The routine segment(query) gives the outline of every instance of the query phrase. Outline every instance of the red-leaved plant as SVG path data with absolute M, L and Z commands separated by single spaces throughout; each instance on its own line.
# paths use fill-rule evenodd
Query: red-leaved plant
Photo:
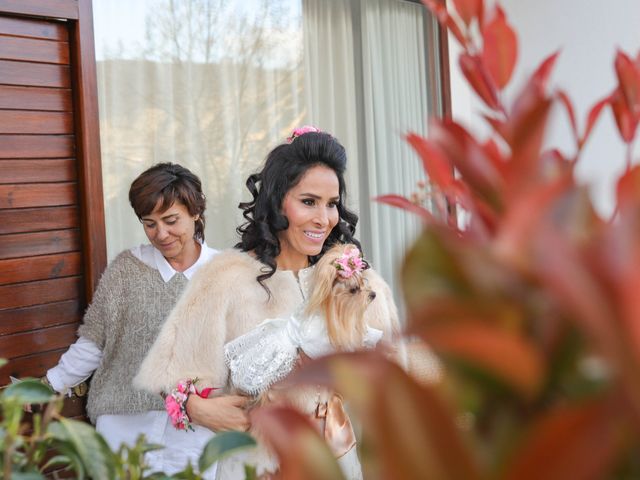
M 640 478 L 640 201 L 640 168 L 632 166 L 631 153 L 640 115 L 640 59 L 618 52 L 615 62 L 618 86 L 590 109 L 584 122 L 579 122 L 567 92 L 549 88 L 548 80 L 559 54 L 551 55 L 535 70 L 511 104 L 505 104 L 503 90 L 510 80 L 517 60 L 517 37 L 499 4 L 487 12 L 482 0 L 450 0 L 448 10 L 441 1 L 423 1 L 463 48 L 458 62 L 467 80 L 486 108 L 483 117 L 493 133 L 483 142 L 451 118 L 433 120 L 428 138 L 410 132 L 406 138 L 416 151 L 431 182 L 430 203 L 436 210 L 401 195 L 385 195 L 376 200 L 419 214 L 424 220 L 424 232 L 405 259 L 402 275 L 409 320 L 406 333 L 422 337 L 443 360 L 446 370 L 444 386 L 432 387 L 419 384 L 378 352 L 336 356 L 312 363 L 297 375 L 298 381 L 328 384 L 342 392 L 363 423 L 361 454 L 366 479 L 567 479 Z M 609 107 L 628 150 L 626 169 L 618 181 L 615 215 L 607 220 L 595 212 L 585 186 L 578 184 L 573 171 L 601 113 Z M 254 421 L 281 456 L 283 478 L 336 479 L 335 466 L 310 426 L 294 412 L 279 407 L 255 412 Z M 569 157 L 554 149 L 542 149 L 551 106 L 557 101 L 565 107 L 576 147 Z M 277 422 L 295 429 L 273 428 Z

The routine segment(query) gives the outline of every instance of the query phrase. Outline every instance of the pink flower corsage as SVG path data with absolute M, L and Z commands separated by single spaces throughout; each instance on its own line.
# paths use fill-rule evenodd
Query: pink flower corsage
M 358 248 L 353 247 L 345 252 L 341 257 L 334 261 L 334 265 L 338 271 L 339 275 L 344 278 L 350 278 L 355 272 L 359 273 L 368 268 L 368 264 L 364 261 Z
M 190 379 L 180 380 L 177 385 L 165 399 L 165 407 L 173 425 L 176 429 L 183 430 L 194 430 L 191 424 L 190 419 L 186 411 L 186 402 L 190 394 L 196 394 L 203 398 L 207 398 L 209 393 L 215 389 L 210 387 L 205 388 L 200 391 L 195 386 L 198 381 L 197 377 L 196 379 Z
M 288 143 L 292 143 L 294 139 L 306 133 L 312 132 L 316 132 L 318 133 L 322 131 L 318 128 L 314 126 L 310 125 L 304 125 L 293 130 L 292 134 L 287 139 Z

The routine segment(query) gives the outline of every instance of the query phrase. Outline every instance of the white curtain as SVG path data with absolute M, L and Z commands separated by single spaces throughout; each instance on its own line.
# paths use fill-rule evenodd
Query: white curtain
M 359 189 L 359 164 L 361 160 L 358 149 L 358 126 L 356 64 L 356 52 L 354 48 L 354 17 L 351 2 L 343 0 L 302 0 L 305 71 L 307 72 L 305 84 L 309 118 L 311 122 L 336 136 L 345 147 L 348 155 L 347 180 L 348 190 L 348 207 L 357 212 L 361 207 Z
M 365 123 L 367 158 L 367 178 L 368 195 L 372 197 L 388 193 L 399 193 L 407 195 L 416 190 L 417 181 L 424 178 L 420 162 L 403 137 L 409 131 L 426 133 L 428 116 L 427 75 L 425 38 L 422 5 L 398 0 L 361 0 Z M 396 209 L 370 202 L 371 255 L 377 268 L 385 278 L 393 278 L 392 285 L 394 292 L 399 296 L 397 273 L 408 247 L 413 243 L 421 228 L 420 222 L 415 216 Z
M 374 196 L 390 193 L 409 194 L 416 190 L 416 182 L 424 178 L 419 161 L 402 136 L 409 131 L 426 132 L 428 114 L 426 50 L 422 5 L 399 0 L 303 0 L 305 58 L 312 57 L 313 61 L 306 59 L 308 80 L 309 118 L 314 122 L 330 124 L 347 148 L 350 160 L 350 193 L 359 196 L 358 209 L 361 220 L 358 234 L 373 265 L 392 286 L 397 299 L 400 298 L 397 277 L 402 258 L 420 230 L 418 218 L 400 211 L 371 201 Z

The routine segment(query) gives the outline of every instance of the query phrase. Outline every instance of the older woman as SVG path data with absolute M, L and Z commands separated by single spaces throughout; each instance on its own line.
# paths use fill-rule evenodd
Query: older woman
M 169 313 L 194 273 L 217 253 L 204 243 L 204 221 L 205 199 L 198 176 L 178 164 L 162 163 L 149 168 L 132 183 L 129 193 L 130 202 L 150 242 L 120 253 L 105 270 L 79 331 L 79 338 L 61 358 L 59 364 L 47 372 L 46 378 L 55 391 L 64 392 L 93 375 L 88 396 L 87 410 L 91 420 L 113 449 L 117 449 L 122 443 L 133 445 L 140 434 L 144 434 L 148 442 L 172 447 L 148 453 L 146 458 L 152 469 L 172 473 L 183 469 L 190 460 L 195 466 L 203 446 L 213 434 L 201 426 L 189 435 L 174 429 L 168 419 L 161 398 L 133 388 L 131 381 Z

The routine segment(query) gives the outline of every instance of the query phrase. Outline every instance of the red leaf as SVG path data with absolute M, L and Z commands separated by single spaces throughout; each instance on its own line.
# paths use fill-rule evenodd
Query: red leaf
M 607 477 L 618 450 L 620 436 L 615 433 L 623 426 L 613 421 L 617 412 L 613 405 L 605 400 L 595 400 L 576 405 L 570 405 L 556 408 L 536 423 L 520 449 L 516 451 L 504 478 L 510 480 L 566 479 L 578 480 L 595 480 Z
M 576 145 L 580 145 L 580 137 L 579 133 L 574 109 L 571 101 L 566 93 L 562 90 L 558 90 L 556 94 L 558 98 L 566 109 L 569 119 L 572 131 Z
M 610 103 L 615 120 L 620 134 L 624 142 L 629 143 L 634 139 L 638 121 L 629 109 L 619 86 L 610 97 Z
M 507 141 L 508 131 L 507 133 L 505 121 L 490 115 L 482 114 L 482 116 L 485 120 L 493 129 L 497 134 Z
M 499 89 L 504 88 L 508 83 L 514 70 L 517 58 L 517 38 L 515 32 L 507 22 L 504 12 L 498 5 L 495 11 L 494 18 L 482 27 L 483 43 L 482 60 L 492 78 Z
M 540 221 L 548 214 L 551 203 L 573 186 L 573 176 L 568 174 L 549 184 L 542 184 L 524 192 L 508 204 L 508 208 L 495 239 L 494 247 L 496 252 L 501 258 L 506 259 L 517 266 L 523 266 L 530 261 L 535 261 L 531 256 L 528 247 L 529 239 L 533 239 L 540 228 Z
M 344 478 L 334 456 L 323 439 L 312 425 L 308 418 L 292 408 L 273 406 L 257 408 L 251 412 L 251 419 L 252 425 L 263 439 L 268 443 L 278 456 L 280 468 L 277 478 L 284 478 L 292 480 L 327 480 Z
M 448 356 L 452 356 L 481 369 L 509 385 L 528 399 L 532 399 L 540 389 L 543 379 L 544 369 L 542 356 L 531 343 L 522 336 L 499 328 L 479 323 L 463 322 L 457 322 L 441 326 L 424 328 L 420 331 L 421 335 L 436 352 Z
M 460 173 L 462 180 L 473 190 L 489 197 L 493 197 L 501 187 L 501 177 L 498 170 L 494 166 L 493 161 L 489 159 L 483 148 L 464 127 L 452 120 L 447 120 L 440 123 L 434 123 L 431 128 L 431 138 L 438 146 L 441 151 L 446 151 L 449 159 Z
M 556 61 L 560 53 L 561 52 L 557 51 L 546 58 L 538 67 L 531 77 L 529 82 L 533 82 L 537 84 L 541 90 L 545 90 L 549 78 Z
M 437 222 L 433 216 L 427 209 L 412 202 L 404 196 L 392 194 L 385 195 L 374 197 L 373 200 L 384 204 L 403 209 L 405 211 L 419 215 L 426 222 L 432 223 L 433 222 Z
M 623 94 L 627 107 L 635 116 L 640 112 L 640 73 L 635 64 L 627 55 L 620 51 L 616 53 L 615 68 L 619 83 L 619 87 Z
M 496 88 L 485 67 L 481 60 L 478 56 L 464 53 L 459 56 L 459 62 L 461 70 L 467 80 L 477 94 L 485 103 L 488 107 L 494 110 L 501 110 Z
M 490 138 L 481 146 L 483 150 L 497 171 L 502 175 L 504 174 L 504 170 L 506 165 L 505 160 L 497 144 L 494 140 Z
M 568 319 L 574 323 L 596 347 L 597 351 L 602 352 L 611 358 L 616 358 L 620 348 L 616 325 L 611 320 L 616 317 L 615 309 L 607 292 L 599 282 L 599 278 L 588 267 L 584 258 L 570 242 L 566 235 L 561 235 L 554 226 L 537 231 L 534 240 L 536 244 L 534 265 L 538 275 L 549 294 L 566 314 Z
M 518 107 L 512 114 L 510 127 L 510 136 L 509 141 L 512 152 L 511 161 L 507 162 L 508 168 L 506 174 L 505 183 L 507 191 L 507 201 L 511 198 L 517 198 L 519 194 L 527 185 L 535 182 L 539 177 L 542 170 L 542 165 L 540 161 L 540 154 L 547 125 L 551 102 L 548 98 L 539 96 L 539 91 L 530 83 L 518 102 Z
M 477 466 L 453 421 L 453 415 L 437 394 L 430 388 L 421 386 L 396 364 L 388 360 L 378 352 L 361 352 L 357 353 L 332 355 L 308 363 L 288 378 L 289 382 L 326 385 L 339 391 L 349 403 L 350 410 L 356 413 L 365 423 L 362 445 L 371 453 L 362 456 L 365 478 L 396 479 L 410 479 L 473 480 L 479 478 Z M 376 475 L 367 475 L 368 461 L 376 466 Z
M 469 25 L 474 18 L 481 20 L 483 12 L 483 0 L 452 0 L 452 2 L 461 19 L 463 20 L 466 25 Z
M 444 154 L 439 151 L 428 139 L 413 133 L 410 133 L 405 137 L 419 155 L 422 161 L 423 167 L 430 179 L 432 181 L 442 189 L 445 190 L 450 186 L 454 178 L 453 173 L 453 167 Z
M 459 26 L 447 11 L 443 1 L 435 0 L 422 0 L 424 4 L 438 20 L 440 24 L 448 29 L 461 45 L 465 46 L 467 42 L 463 33 Z
M 624 211 L 630 206 L 640 206 L 640 166 L 635 166 L 627 171 L 618 179 L 616 191 L 617 197 L 617 204 L 620 209 Z
M 580 141 L 580 148 L 584 145 L 589 137 L 593 128 L 603 109 L 610 101 L 610 97 L 606 97 L 595 104 L 588 113 L 585 130 L 583 135 Z

